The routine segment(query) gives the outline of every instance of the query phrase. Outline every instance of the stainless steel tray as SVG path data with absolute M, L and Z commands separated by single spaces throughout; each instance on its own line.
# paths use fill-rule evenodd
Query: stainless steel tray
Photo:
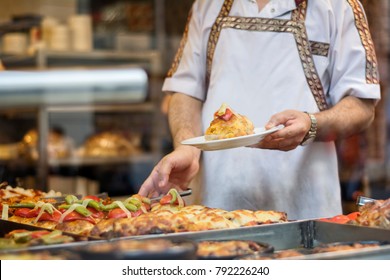
M 311 220 L 298 221 L 276 224 L 263 225 L 224 230 L 214 230 L 198 232 L 190 232 L 170 234 L 162 234 L 126 237 L 116 238 L 108 240 L 95 240 L 83 241 L 70 244 L 32 248 L 26 249 L 31 252 L 37 252 L 44 250 L 60 254 L 77 246 L 87 245 L 93 243 L 103 243 L 117 240 L 128 239 L 146 239 L 165 238 L 174 241 L 184 241 L 189 240 L 193 241 L 210 240 L 230 240 L 228 239 L 250 240 L 267 243 L 273 246 L 276 251 L 289 249 L 310 248 L 326 243 L 342 242 L 373 241 L 390 242 L 390 230 L 368 227 L 331 223 Z M 390 259 L 390 245 L 386 244 L 376 248 L 366 248 L 348 251 L 344 251 L 313 254 L 297 257 L 292 257 L 288 259 Z
M 196 241 L 205 240 L 225 240 L 229 239 L 252 240 L 270 244 L 274 247 L 276 251 L 281 250 L 300 248 L 311 248 L 324 243 L 360 241 L 377 241 L 390 242 L 390 231 L 385 229 L 365 227 L 360 226 L 331 223 L 312 220 L 305 220 L 278 224 L 274 224 L 225 230 L 215 230 L 200 232 L 168 234 L 162 236 L 172 240 L 177 240 L 184 239 Z M 390 245 L 383 245 L 378 248 L 365 248 L 357 250 L 345 251 L 307 255 L 299 258 L 300 259 L 390 259 Z M 161 238 L 161 235 L 147 235 L 131 238 Z M 295 256 L 294 259 L 299 259 Z

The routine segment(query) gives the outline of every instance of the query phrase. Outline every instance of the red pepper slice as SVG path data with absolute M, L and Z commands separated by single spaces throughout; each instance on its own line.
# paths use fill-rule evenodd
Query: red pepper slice
M 39 213 L 39 209 L 21 208 L 14 210 L 14 215 L 19 217 L 28 218 L 32 218 L 37 217 Z
M 112 219 L 121 218 L 127 218 L 127 214 L 120 208 L 117 208 L 110 210 L 107 216 L 107 218 L 114 218 Z
M 360 216 L 360 212 L 351 212 L 353 213 L 350 213 L 346 216 L 351 220 L 355 220 Z
M 233 115 L 233 112 L 228 108 L 226 108 L 225 113 L 222 115 L 218 115 L 218 112 L 215 113 L 215 116 L 226 121 L 229 121 Z
M 83 200 L 90 199 L 91 199 L 98 202 L 100 201 L 100 198 L 94 195 L 88 195 L 84 197 Z
M 50 233 L 50 231 L 44 230 L 38 230 L 36 231 L 32 231 L 31 233 L 31 237 L 34 239 L 39 238 Z
M 171 194 L 168 194 L 164 196 L 160 199 L 160 204 L 162 205 L 171 204 L 172 196 Z
M 143 214 L 144 212 L 140 209 L 134 212 L 132 212 L 131 211 L 132 217 L 137 217 Z
M 99 211 L 91 207 L 87 207 L 88 210 L 92 213 L 92 217 L 94 218 L 103 219 L 105 215 L 102 211 Z
M 335 216 L 329 219 L 330 222 L 344 224 L 350 221 L 350 219 L 345 215 L 339 215 Z
M 60 219 L 61 215 L 62 214 L 56 211 L 55 211 L 51 214 L 50 214 L 46 212 L 42 213 L 43 214 L 39 217 L 38 221 L 51 221 L 58 222 Z

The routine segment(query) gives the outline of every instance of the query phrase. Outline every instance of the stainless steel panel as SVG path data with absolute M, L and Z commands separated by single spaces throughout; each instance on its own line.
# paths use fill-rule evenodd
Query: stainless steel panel
M 312 248 L 320 244 L 327 243 L 355 241 L 375 241 L 390 242 L 390 231 L 385 229 L 374 228 L 351 225 L 339 224 L 309 220 L 277 224 L 265 225 L 235 229 L 223 230 L 214 230 L 202 232 L 171 234 L 162 235 L 163 237 L 173 240 L 187 239 L 195 241 L 206 240 L 227 240 L 231 239 L 244 240 L 252 240 L 271 244 L 275 249 L 275 251 L 300 248 Z M 390 245 L 384 245 L 379 248 L 366 248 L 355 250 L 315 254 L 291 258 L 294 259 L 390 259 Z M 154 238 L 161 237 L 161 235 L 146 235 L 148 236 L 127 237 L 130 238 Z
M 143 102 L 147 96 L 148 78 L 146 72 L 140 68 L 125 68 L 121 69 L 85 69 L 38 71 L 4 71 L 0 72 L 0 96 L 1 100 L 0 107 L 21 106 L 35 107 L 42 106 L 67 104 L 88 105 L 100 103 L 113 104 Z

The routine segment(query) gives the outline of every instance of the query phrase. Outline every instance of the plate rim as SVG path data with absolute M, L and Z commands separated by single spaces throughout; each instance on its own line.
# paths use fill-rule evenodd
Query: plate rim
M 278 125 L 267 130 L 263 127 L 258 127 L 254 129 L 255 133 L 253 134 L 235 137 L 231 138 L 214 140 L 205 140 L 205 136 L 200 136 L 187 139 L 182 141 L 181 144 L 186 145 L 197 147 L 203 150 L 207 150 L 209 149 L 204 149 L 204 147 L 209 146 L 215 146 L 219 144 L 224 143 L 235 142 L 240 140 L 244 140 L 248 138 L 254 138 L 272 133 L 277 131 L 283 128 L 285 126 L 283 125 Z M 229 147 L 227 148 L 221 148 L 220 150 L 224 149 L 228 149 Z M 188 141 L 196 141 L 194 142 L 190 142 Z

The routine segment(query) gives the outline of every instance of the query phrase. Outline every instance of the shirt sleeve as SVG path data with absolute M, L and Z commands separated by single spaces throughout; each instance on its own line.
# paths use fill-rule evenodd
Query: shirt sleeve
M 331 103 L 335 104 L 348 94 L 359 98 L 372 99 L 380 99 L 380 92 L 378 66 L 374 47 L 364 11 L 358 0 L 347 0 L 345 1 L 335 1 L 339 7 L 334 7 L 335 19 L 335 24 L 333 38 L 333 42 L 331 45 L 331 53 L 330 66 L 331 80 L 329 94 Z
M 205 100 L 205 79 L 206 61 L 203 35 L 201 13 L 198 6 L 198 1 L 195 1 L 190 12 L 184 33 L 180 45 L 173 63 L 164 82 L 162 90 L 165 92 L 180 92 L 201 100 Z

